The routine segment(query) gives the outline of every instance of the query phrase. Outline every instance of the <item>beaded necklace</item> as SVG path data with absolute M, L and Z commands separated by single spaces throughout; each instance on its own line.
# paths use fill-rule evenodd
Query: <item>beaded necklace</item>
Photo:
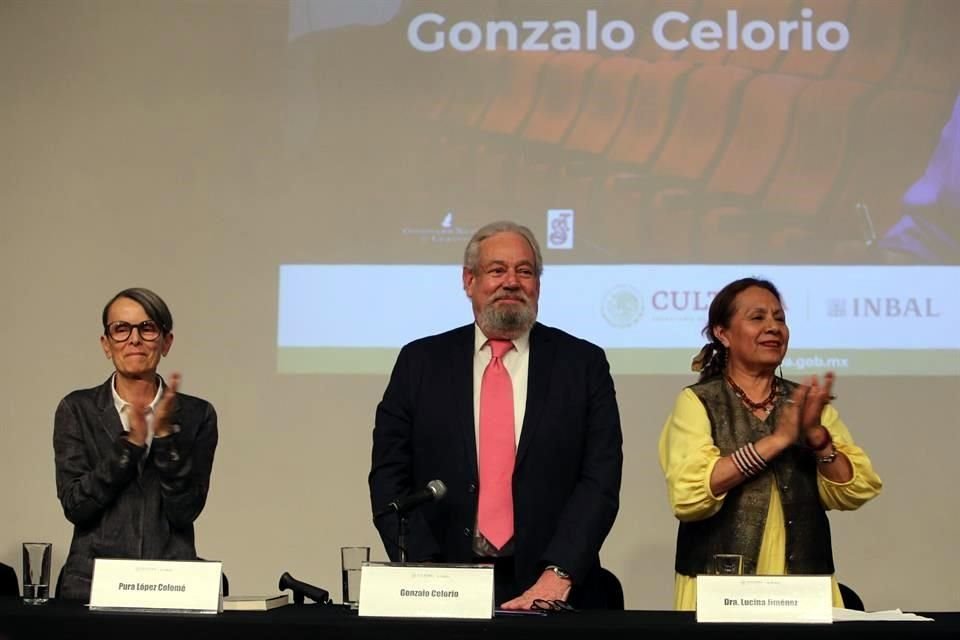
M 775 376 L 768 396 L 760 402 L 753 402 L 747 395 L 745 391 L 734 382 L 730 376 L 725 374 L 725 379 L 739 399 L 749 408 L 754 411 L 762 410 L 769 414 L 773 410 L 779 389 L 778 379 Z

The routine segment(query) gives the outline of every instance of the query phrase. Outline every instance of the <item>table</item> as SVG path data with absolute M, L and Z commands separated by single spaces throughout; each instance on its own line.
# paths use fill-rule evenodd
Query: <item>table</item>
M 268 638 L 310 638 L 314 640 L 349 638 L 356 640 L 439 640 L 454 639 L 513 640 L 581 636 L 590 640 L 605 638 L 641 639 L 734 638 L 738 640 L 809 639 L 815 634 L 817 640 L 844 637 L 892 638 L 907 636 L 919 639 L 960 637 L 960 612 L 921 614 L 934 618 L 935 622 L 915 623 L 898 622 L 838 623 L 832 625 L 696 624 L 693 613 L 668 611 L 591 611 L 552 614 L 546 617 L 500 617 L 485 621 L 415 620 L 361 618 L 339 605 L 291 605 L 266 612 L 228 612 L 216 615 L 92 612 L 79 603 L 53 600 L 44 605 L 26 605 L 14 598 L 0 598 L 0 640 L 35 640 L 49 638 L 95 638 L 102 640 L 114 638 L 184 640 L 192 638 L 225 639 Z

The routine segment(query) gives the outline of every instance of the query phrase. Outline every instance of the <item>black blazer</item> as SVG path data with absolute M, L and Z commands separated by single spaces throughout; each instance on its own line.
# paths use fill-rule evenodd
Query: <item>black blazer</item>
M 546 565 L 555 564 L 570 572 L 575 585 L 595 575 L 599 565 L 599 551 L 618 513 L 622 465 L 622 435 L 614 387 L 604 352 L 598 346 L 537 322 L 531 331 L 527 399 L 513 480 L 515 530 L 514 553 L 517 579 L 524 590 L 535 582 Z M 401 350 L 382 400 L 377 407 L 369 482 L 372 506 L 375 514 L 392 500 L 425 486 L 432 479 L 441 479 L 449 488 L 444 500 L 425 505 L 410 515 L 407 545 L 409 561 L 470 562 L 478 499 L 478 471 L 474 421 L 473 382 L 474 324 L 412 342 Z M 397 559 L 396 515 L 386 515 L 375 521 L 390 558 Z
M 179 393 L 175 397 L 171 422 L 180 429 L 166 438 L 154 438 L 149 452 L 129 442 L 113 402 L 111 377 L 101 386 L 72 392 L 61 401 L 55 415 L 54 439 L 57 493 L 67 519 L 75 525 L 69 553 L 63 571 L 61 594 L 66 599 L 88 599 L 94 557 L 196 560 L 193 524 L 205 505 L 218 435 L 216 414 L 211 404 L 199 398 Z

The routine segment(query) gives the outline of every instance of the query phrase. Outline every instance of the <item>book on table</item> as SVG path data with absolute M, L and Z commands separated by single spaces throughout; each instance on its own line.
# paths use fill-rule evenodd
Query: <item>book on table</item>
M 283 594 L 261 595 L 247 595 L 227 596 L 223 597 L 223 611 L 265 611 L 289 604 L 289 595 L 285 593 Z

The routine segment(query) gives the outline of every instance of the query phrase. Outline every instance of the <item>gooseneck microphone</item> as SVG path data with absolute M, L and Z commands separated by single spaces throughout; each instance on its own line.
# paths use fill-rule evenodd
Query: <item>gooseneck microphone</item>
M 427 502 L 438 501 L 442 499 L 447 493 L 447 487 L 441 480 L 437 479 L 429 481 L 425 488 L 396 499 L 391 502 L 382 510 L 374 515 L 375 519 L 390 513 L 404 514 Z

